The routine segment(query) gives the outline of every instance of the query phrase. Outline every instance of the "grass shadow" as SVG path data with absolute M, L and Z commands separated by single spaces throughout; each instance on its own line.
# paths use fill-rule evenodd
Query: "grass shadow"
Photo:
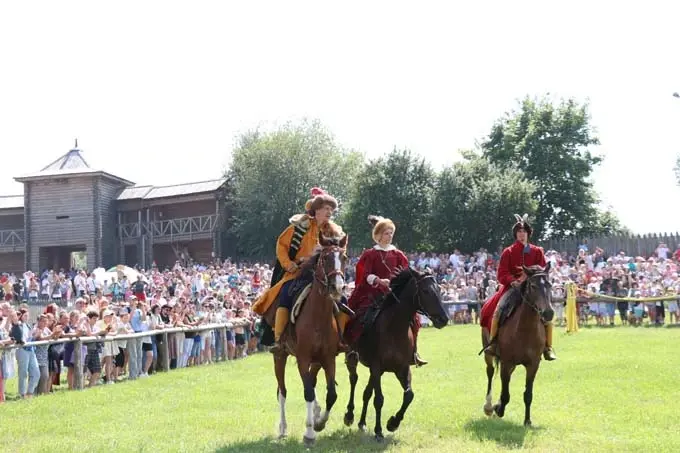
M 524 446 L 525 439 L 527 432 L 532 431 L 541 430 L 544 428 L 536 427 L 526 428 L 522 425 L 498 418 L 483 418 L 479 419 L 471 420 L 465 424 L 464 429 L 467 432 L 472 434 L 479 440 L 488 440 L 493 441 L 500 446 L 507 448 L 520 448 Z
M 304 446 L 301 432 L 298 436 L 289 434 L 287 438 L 279 440 L 272 436 L 268 436 L 257 440 L 239 440 L 216 449 L 214 453 L 268 453 L 301 452 L 313 450 L 321 452 L 382 452 L 399 442 L 392 436 L 388 434 L 382 442 L 376 442 L 372 434 L 362 432 L 357 430 L 340 429 L 328 434 L 319 433 L 315 445 L 309 449 Z

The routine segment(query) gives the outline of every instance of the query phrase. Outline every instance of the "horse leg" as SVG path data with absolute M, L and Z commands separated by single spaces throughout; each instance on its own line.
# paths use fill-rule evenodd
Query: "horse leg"
M 490 416 L 493 414 L 492 395 L 492 386 L 495 369 L 492 356 L 488 354 L 485 356 L 486 368 L 487 380 L 488 380 L 486 396 L 486 400 L 485 404 L 483 408 L 485 415 Z
M 414 394 L 411 388 L 411 371 L 409 366 L 406 367 L 395 374 L 401 385 L 404 391 L 402 404 L 398 412 L 393 416 L 389 418 L 386 427 L 389 432 L 393 432 L 398 429 L 406 411 L 414 398 Z
M 313 376 L 310 370 L 310 364 L 308 360 L 298 357 L 298 368 L 304 387 L 304 393 L 307 409 L 307 413 L 305 426 L 306 428 L 303 437 L 303 442 L 306 447 L 310 447 L 314 445 L 316 438 L 316 434 L 313 428 L 314 422 L 314 411 L 315 391 L 313 383 Z
M 284 354 L 280 355 L 275 355 L 274 357 L 275 373 L 278 385 L 277 392 L 277 397 L 279 402 L 280 410 L 279 438 L 283 438 L 287 436 L 287 426 L 285 405 L 286 403 L 287 391 L 285 383 L 285 371 L 287 359 L 287 355 Z
M 316 389 L 318 377 L 319 372 L 322 367 L 320 363 L 312 363 L 310 367 L 310 373 L 312 377 L 312 385 L 314 389 Z M 321 414 L 321 408 L 316 398 L 315 398 L 313 407 L 314 419 L 314 423 L 316 424 L 320 418 Z
M 359 422 L 358 427 L 360 430 L 365 431 L 366 427 L 366 421 L 367 411 L 368 405 L 371 399 L 373 392 L 374 385 L 373 384 L 373 379 L 368 378 L 370 379 L 363 393 L 363 402 L 362 411 Z
M 382 392 L 381 386 L 381 382 L 382 372 L 376 369 L 371 369 L 371 379 L 373 382 L 373 387 L 375 392 L 374 401 L 374 408 L 376 412 L 376 416 L 374 432 L 377 441 L 382 441 L 384 438 L 382 430 L 381 417 L 381 411 L 383 406 L 384 400 L 384 396 Z
M 350 388 L 350 398 L 347 407 L 347 411 L 344 417 L 344 422 L 346 426 L 351 426 L 354 421 L 354 409 L 355 407 L 354 402 L 356 385 L 358 381 L 358 375 L 357 371 L 358 361 L 358 357 L 356 353 L 349 353 L 346 357 L 346 366 L 349 372 Z
M 324 366 L 325 375 L 327 386 L 326 401 L 325 410 L 315 420 L 314 430 L 318 432 L 322 431 L 325 427 L 330 415 L 332 408 L 337 400 L 337 394 L 335 386 L 335 380 L 336 366 L 335 357 L 332 357 Z
M 528 427 L 532 425 L 531 419 L 530 412 L 533 396 L 533 383 L 539 367 L 539 362 L 537 361 L 526 367 L 526 380 L 524 396 L 525 409 L 525 413 L 524 426 Z
M 494 406 L 494 410 L 497 415 L 502 418 L 504 415 L 505 409 L 508 404 L 510 400 L 509 386 L 512 373 L 514 370 L 514 365 L 510 365 L 503 362 L 501 362 L 501 374 L 502 388 L 501 392 L 500 403 Z

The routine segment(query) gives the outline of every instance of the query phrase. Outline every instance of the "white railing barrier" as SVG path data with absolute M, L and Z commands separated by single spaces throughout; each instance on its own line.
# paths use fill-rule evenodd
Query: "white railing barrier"
M 210 324 L 193 327 L 182 327 L 166 328 L 129 334 L 109 336 L 85 336 L 28 342 L 21 345 L 15 344 L 0 346 L 0 351 L 29 347 L 42 346 L 48 346 L 57 344 L 74 343 L 74 353 L 73 357 L 74 371 L 74 389 L 83 390 L 83 368 L 84 358 L 82 354 L 82 345 L 90 343 L 133 339 L 161 335 L 163 340 L 160 346 L 159 355 L 162 359 L 162 366 L 164 371 L 170 371 L 170 363 L 168 334 L 190 332 L 200 333 L 209 330 L 214 330 L 218 332 L 222 340 L 222 359 L 226 360 L 227 356 L 226 337 L 226 331 L 239 327 L 250 327 L 251 321 L 244 320 L 217 324 Z

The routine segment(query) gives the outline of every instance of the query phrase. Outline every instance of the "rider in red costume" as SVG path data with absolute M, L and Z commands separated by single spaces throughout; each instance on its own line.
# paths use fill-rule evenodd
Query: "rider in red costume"
M 372 236 L 376 244 L 373 248 L 363 251 L 356 268 L 355 288 L 350 297 L 348 303 L 349 307 L 357 314 L 348 329 L 347 335 L 352 343 L 358 339 L 362 330 L 361 320 L 368 309 L 379 295 L 389 293 L 390 278 L 397 272 L 408 267 L 409 263 L 404 253 L 395 247 L 392 242 L 395 231 L 395 225 L 390 219 L 374 216 L 369 216 L 369 220 L 373 226 Z M 418 356 L 417 349 L 417 338 L 420 327 L 420 316 L 416 313 L 411 324 L 414 341 L 414 365 L 421 366 L 429 363 Z
M 514 225 L 512 230 L 515 241 L 511 246 L 504 249 L 501 256 L 497 274 L 497 280 L 501 286 L 496 293 L 484 305 L 481 312 L 481 322 L 482 328 L 490 329 L 489 344 L 485 351 L 492 353 L 496 352 L 496 345 L 493 341 L 497 335 L 500 312 L 510 298 L 519 294 L 519 286 L 525 281 L 527 277 L 522 268 L 523 265 L 527 267 L 534 265 L 545 267 L 546 263 L 544 253 L 542 248 L 529 243 L 529 239 L 532 233 L 532 228 L 527 221 L 527 214 L 522 217 L 516 215 L 517 221 Z M 553 360 L 557 359 L 552 347 L 552 337 L 553 325 L 549 321 L 545 324 L 546 332 L 546 343 L 544 354 L 545 360 Z

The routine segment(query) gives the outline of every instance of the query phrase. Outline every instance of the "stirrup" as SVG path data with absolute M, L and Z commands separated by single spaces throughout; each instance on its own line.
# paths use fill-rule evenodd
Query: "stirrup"
M 417 366 L 415 367 L 420 367 L 429 363 L 429 362 L 423 359 L 419 356 L 418 352 L 414 352 L 414 358 L 413 356 L 414 364 Z
M 557 360 L 557 356 L 556 356 L 552 347 L 546 347 L 543 352 L 543 356 L 546 361 L 552 361 Z
M 275 343 L 270 347 L 269 352 L 272 352 L 270 353 L 275 354 L 283 351 L 283 348 L 279 341 L 275 341 Z
M 480 355 L 487 352 L 496 355 L 496 338 L 498 337 L 493 337 L 486 346 L 482 348 L 478 354 L 479 355 Z

